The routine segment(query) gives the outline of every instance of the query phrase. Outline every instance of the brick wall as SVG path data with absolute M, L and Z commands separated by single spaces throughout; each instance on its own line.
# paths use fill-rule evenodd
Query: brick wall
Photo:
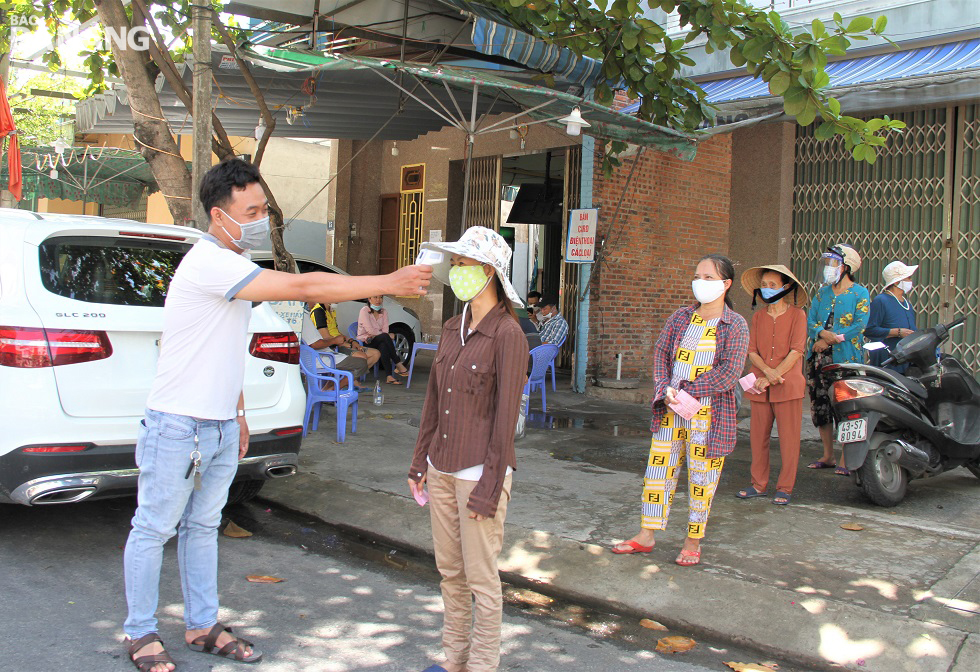
M 731 135 L 722 133 L 700 144 L 695 161 L 683 161 L 663 152 L 645 150 L 625 194 L 618 218 L 612 220 L 635 158 L 626 158 L 610 179 L 602 175 L 601 154 L 597 151 L 593 203 L 599 210 L 599 237 L 604 240 L 604 261 L 595 268 L 590 319 L 590 374 L 597 377 L 615 377 L 617 351 L 623 353 L 623 377 L 646 379 L 651 377 L 653 345 L 666 318 L 676 309 L 693 301 L 690 285 L 697 260 L 707 252 L 728 253 L 731 179 Z

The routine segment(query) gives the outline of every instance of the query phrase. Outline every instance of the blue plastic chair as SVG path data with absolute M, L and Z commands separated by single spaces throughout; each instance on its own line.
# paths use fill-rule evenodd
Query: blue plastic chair
M 365 347 L 365 343 L 357 339 L 358 322 L 354 322 L 349 326 L 348 331 L 349 338 L 351 338 L 363 347 Z M 379 364 L 377 361 L 373 367 L 374 377 L 376 381 L 379 377 Z M 359 379 L 363 381 L 366 379 L 366 373 Z
M 438 343 L 431 343 L 415 342 L 413 345 L 408 374 L 406 385 L 406 389 L 410 389 L 414 366 L 417 352 L 420 350 L 426 350 L 437 351 L 438 347 Z
M 549 370 L 550 372 L 553 391 L 557 391 L 556 390 L 555 363 L 556 359 L 555 357 L 549 365 Z M 559 349 L 561 348 L 567 339 L 567 331 L 565 336 L 559 343 L 555 344 Z
M 524 412 L 529 414 L 530 394 L 537 388 L 541 389 L 542 411 L 547 411 L 546 398 L 546 376 L 549 366 L 557 356 L 559 348 L 553 344 L 545 344 L 534 348 L 529 352 L 532 361 L 531 372 L 523 390 L 528 396 L 528 401 Z
M 304 416 L 303 435 L 306 436 L 312 413 L 312 430 L 317 432 L 321 403 L 333 403 L 337 410 L 337 441 L 343 443 L 346 437 L 347 411 L 351 408 L 351 432 L 356 433 L 357 428 L 358 392 L 354 385 L 353 375 L 349 372 L 340 370 L 327 366 L 326 356 L 331 364 L 335 361 L 330 353 L 319 353 L 307 345 L 300 344 L 300 367 L 307 380 L 307 402 Z M 329 390 L 322 389 L 325 382 L 333 382 L 333 389 Z

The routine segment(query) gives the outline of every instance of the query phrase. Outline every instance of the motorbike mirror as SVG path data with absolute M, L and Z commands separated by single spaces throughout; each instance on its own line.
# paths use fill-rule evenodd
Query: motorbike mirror
M 869 342 L 864 344 L 863 349 L 870 351 L 874 351 L 882 349 L 887 349 L 886 343 L 878 342 Z

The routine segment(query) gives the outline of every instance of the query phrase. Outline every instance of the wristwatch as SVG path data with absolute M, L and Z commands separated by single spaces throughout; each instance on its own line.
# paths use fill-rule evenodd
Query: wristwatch
M 237 417 L 245 417 L 245 413 L 244 409 L 238 409 L 237 412 Z

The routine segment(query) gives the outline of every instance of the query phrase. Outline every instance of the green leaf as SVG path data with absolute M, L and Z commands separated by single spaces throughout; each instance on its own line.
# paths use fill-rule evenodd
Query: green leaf
M 835 98 L 831 97 L 827 99 L 827 105 L 830 110 L 835 116 L 839 116 L 841 108 L 840 102 Z
M 629 50 L 633 50 L 636 48 L 638 41 L 636 35 L 630 35 L 624 34 L 622 40 L 622 44 L 625 49 Z
M 817 110 L 816 106 L 812 104 L 812 101 L 807 101 L 807 103 L 802 111 L 796 115 L 796 120 L 799 125 L 806 126 L 812 123 L 815 119 Z
M 833 122 L 825 121 L 814 131 L 814 137 L 818 140 L 824 141 L 833 137 L 835 133 L 835 126 Z
M 740 50 L 734 47 L 730 51 L 730 62 L 737 67 L 741 67 L 746 64 L 747 60 L 742 54 Z
M 811 25 L 814 38 L 819 38 L 826 34 L 826 29 L 823 23 L 818 19 L 814 19 Z
M 849 33 L 862 33 L 870 29 L 874 23 L 870 17 L 864 16 L 860 16 L 852 19 L 845 30 Z
M 769 80 L 769 89 L 772 94 L 778 96 L 782 96 L 790 86 L 791 80 L 790 74 L 785 72 L 780 71 Z
M 840 13 L 834 11 L 833 15 L 833 19 L 836 24 L 841 25 L 843 24 L 843 19 Z
M 515 8 L 520 7 L 523 5 L 525 0 L 509 0 L 509 4 L 513 7 Z
M 887 23 L 887 17 L 883 15 L 876 20 L 874 27 L 874 33 L 879 34 L 883 33 L 886 27 Z
M 789 97 L 784 97 L 784 110 L 787 115 L 796 116 L 804 112 L 807 105 L 807 98 L 803 96 L 791 98 Z

